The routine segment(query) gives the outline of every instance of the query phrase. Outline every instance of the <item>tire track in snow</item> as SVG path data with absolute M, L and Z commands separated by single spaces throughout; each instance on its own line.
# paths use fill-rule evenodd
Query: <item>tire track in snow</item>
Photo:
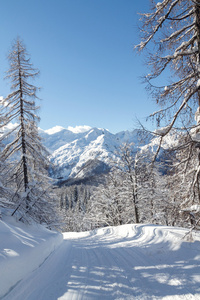
M 153 231 L 152 237 L 148 240 L 144 242 L 144 248 L 140 248 L 134 246 L 130 247 L 122 248 L 124 247 L 117 248 L 117 247 L 113 249 L 113 257 L 120 257 L 119 261 L 123 262 L 124 267 L 126 264 L 126 270 L 128 270 L 132 264 L 133 269 L 138 267 L 145 272 L 145 269 L 152 269 L 152 277 L 159 273 L 163 273 L 163 266 L 164 265 L 160 266 L 154 256 L 149 261 L 148 249 L 145 248 L 150 242 L 157 242 L 159 238 L 165 237 L 169 236 L 167 231 L 164 235 L 156 227 Z M 175 286 L 181 286 L 182 282 L 178 279 L 177 280 L 177 275 L 171 266 L 165 264 L 164 267 L 170 268 L 170 272 L 168 277 L 168 281 L 172 287 Z M 146 296 L 142 299 L 151 299 L 147 295 L 151 293 L 151 284 L 146 278 L 142 276 L 137 271 L 136 278 L 140 277 L 141 282 L 142 282 L 141 286 L 143 286 L 143 291 L 146 291 Z M 187 296 L 184 296 L 184 299 L 196 299 L 189 288 L 184 287 L 184 291 Z M 162 250 L 158 249 L 158 253 L 162 251 L 165 258 L 169 255 L 167 251 L 163 248 Z M 143 230 L 139 230 L 139 236 L 137 233 L 137 237 L 142 235 Z M 159 292 L 158 297 L 160 300 Z M 175 274 L 176 278 L 173 278 Z M 181 300 L 181 296 L 180 297 Z

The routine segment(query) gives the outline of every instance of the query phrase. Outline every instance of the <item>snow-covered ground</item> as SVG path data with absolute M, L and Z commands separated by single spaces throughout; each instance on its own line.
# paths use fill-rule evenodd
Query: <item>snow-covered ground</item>
M 62 243 L 63 237 L 60 233 L 48 230 L 42 226 L 38 225 L 27 226 L 21 222 L 15 222 L 13 218 L 10 217 L 5 220 L 0 220 L 0 298 L 7 293 L 18 283 L 31 272 L 39 267 L 52 252 Z M 25 297 L 20 298 L 25 300 Z
M 149 299 L 193 299 L 197 300 L 200 299 L 200 233 L 193 233 L 193 241 L 187 241 L 187 238 L 183 238 L 188 230 L 180 228 L 167 227 L 151 225 L 124 225 L 117 227 L 109 227 L 89 232 L 81 233 L 64 233 L 64 239 L 62 245 L 49 256 L 42 265 L 19 282 L 16 285 L 3 299 L 6 300 L 43 300 L 68 299 L 72 300 L 81 299 L 110 299 L 139 299 L 144 300 Z M 27 235 L 25 243 L 31 243 L 35 247 L 36 240 Z M 21 260 L 22 267 L 31 262 Z M 16 251 L 12 246 L 4 244 L 6 248 Z M 36 251 L 34 260 L 40 254 Z M 22 231 L 18 231 L 19 237 Z M 9 254 L 8 249 L 5 255 Z M 21 235 L 24 236 L 24 230 Z

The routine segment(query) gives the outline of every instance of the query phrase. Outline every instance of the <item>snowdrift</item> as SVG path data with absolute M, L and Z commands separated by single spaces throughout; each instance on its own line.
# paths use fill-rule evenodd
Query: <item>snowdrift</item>
M 28 226 L 19 222 L 15 222 L 12 218 L 8 218 L 10 219 L 5 221 L 0 220 L 0 298 L 10 291 L 14 286 L 28 274 L 40 266 L 50 254 L 52 252 L 62 243 L 63 237 L 60 233 L 48 230 L 42 226 L 38 225 L 34 225 Z

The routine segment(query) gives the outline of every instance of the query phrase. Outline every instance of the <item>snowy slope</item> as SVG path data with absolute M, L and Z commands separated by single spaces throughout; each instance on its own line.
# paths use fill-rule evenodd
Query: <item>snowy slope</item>
M 79 233 L 64 233 L 64 242 L 56 251 L 52 253 L 42 265 L 18 284 L 3 300 L 53 300 L 57 299 L 68 300 L 74 300 L 83 299 L 87 300 L 118 299 L 133 299 L 148 300 L 157 299 L 174 300 L 185 299 L 196 300 L 200 299 L 200 233 L 193 233 L 193 242 L 188 242 L 184 236 L 188 230 L 182 228 L 166 227 L 151 225 L 129 225 L 114 227 L 109 227 L 96 230 L 91 232 Z
M 43 227 L 38 225 L 27 226 L 20 222 L 16 222 L 11 218 L 5 220 L 7 222 L 0 220 L 0 299 L 4 295 L 21 280 L 31 272 L 40 266 L 49 255 L 53 251 L 62 243 L 62 236 L 59 232 L 50 231 Z

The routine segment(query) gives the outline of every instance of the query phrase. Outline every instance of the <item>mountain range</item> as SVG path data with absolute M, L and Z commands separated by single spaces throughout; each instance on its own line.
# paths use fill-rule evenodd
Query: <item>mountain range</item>
M 109 170 L 111 161 L 119 155 L 117 153 L 120 147 L 125 143 L 133 143 L 135 150 L 149 151 L 153 152 L 157 149 L 159 142 L 159 138 L 149 133 L 145 133 L 140 130 L 136 129 L 132 131 L 124 131 L 114 134 L 105 129 L 99 128 L 92 128 L 88 126 L 78 126 L 74 128 L 70 127 L 67 129 L 57 126 L 47 130 L 40 129 L 40 134 L 46 147 L 50 153 L 50 160 L 55 166 L 51 173 L 51 177 L 58 178 L 63 181 L 71 179 L 89 178 L 95 175 L 107 172 Z M 168 148 L 176 139 L 176 133 L 172 133 L 167 137 L 165 139 L 162 148 Z
M 139 140 L 139 130 L 129 131 L 125 131 L 115 134 L 113 134 L 106 129 L 96 128 L 92 128 L 88 126 L 80 126 L 73 130 L 66 129 L 59 126 L 54 127 L 54 128 L 47 130 L 40 129 L 40 135 L 42 138 L 44 144 L 50 153 L 50 159 L 55 167 L 51 172 L 52 177 L 64 180 L 71 178 L 84 178 L 93 176 L 97 174 L 103 173 L 109 170 L 110 161 L 116 156 L 117 151 L 122 144 L 126 142 L 130 142 L 135 144 L 138 148 Z M 148 139 L 149 142 L 150 137 Z
M 159 142 L 157 137 L 150 133 L 145 136 L 141 136 L 141 130 L 136 129 L 132 131 L 124 131 L 114 134 L 105 129 L 99 128 L 92 128 L 88 126 L 81 126 L 64 128 L 60 126 L 56 126 L 50 129 L 44 130 L 39 128 L 39 133 L 45 146 L 50 153 L 49 157 L 53 166 L 50 170 L 50 176 L 59 181 L 65 182 L 71 180 L 76 180 L 93 177 L 95 175 L 107 172 L 110 168 L 111 161 L 118 156 L 117 152 L 124 143 L 133 143 L 136 150 L 155 151 Z M 174 143 L 175 135 L 171 134 L 165 141 L 163 145 L 164 148 L 169 147 L 171 143 Z M 17 124 L 9 125 L 9 128 L 5 128 L 5 130 L 11 129 Z

